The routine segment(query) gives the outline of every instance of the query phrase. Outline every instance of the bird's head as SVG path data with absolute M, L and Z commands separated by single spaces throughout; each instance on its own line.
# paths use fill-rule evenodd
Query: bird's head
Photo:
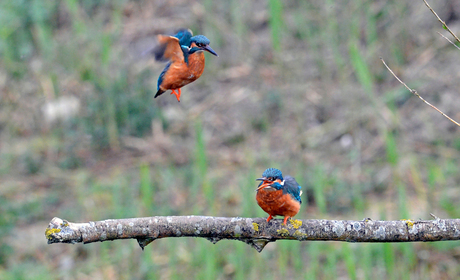
M 210 40 L 206 37 L 203 35 L 196 35 L 191 38 L 191 48 L 189 52 L 189 54 L 191 54 L 198 51 L 206 51 L 216 56 L 218 56 L 216 52 L 209 46 L 210 42 Z
M 273 187 L 276 189 L 281 189 L 284 184 L 284 180 L 282 174 L 282 173 L 279 169 L 273 168 L 267 168 L 263 173 L 261 178 L 255 179 L 261 181 L 262 181 L 259 185 L 257 189 L 257 191 L 261 189 L 262 188 L 269 187 Z

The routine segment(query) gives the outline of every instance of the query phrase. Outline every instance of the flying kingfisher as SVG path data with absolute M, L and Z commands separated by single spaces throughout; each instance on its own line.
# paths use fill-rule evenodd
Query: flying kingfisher
M 256 179 L 262 181 L 256 190 L 257 191 L 256 198 L 258 204 L 265 212 L 269 214 L 267 221 L 268 222 L 275 216 L 284 216 L 284 225 L 286 225 L 287 219 L 294 216 L 299 212 L 301 203 L 301 193 L 302 195 L 301 187 L 293 177 L 289 176 L 283 177 L 282 173 L 279 169 L 273 168 L 268 168 L 263 173 L 261 178 Z
M 218 57 L 216 52 L 209 46 L 210 40 L 203 35 L 196 35 L 195 37 L 190 29 L 180 29 L 174 36 L 162 35 L 158 35 L 159 46 L 154 50 L 155 58 L 160 61 L 170 60 L 158 78 L 157 92 L 154 98 L 159 96 L 168 90 L 172 90 L 171 94 L 174 94 L 180 103 L 181 88 L 199 78 L 203 73 L 205 65 L 205 57 L 203 51 L 206 51 Z

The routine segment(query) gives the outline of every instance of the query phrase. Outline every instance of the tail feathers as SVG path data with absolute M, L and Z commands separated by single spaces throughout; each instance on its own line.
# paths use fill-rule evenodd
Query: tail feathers
M 155 96 L 153 97 L 156 98 L 164 93 L 165 91 L 161 89 L 158 89 L 158 90 Z

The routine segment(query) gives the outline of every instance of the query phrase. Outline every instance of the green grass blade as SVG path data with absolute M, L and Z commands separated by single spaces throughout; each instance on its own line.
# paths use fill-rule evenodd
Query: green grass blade
M 271 32 L 272 42 L 272 46 L 275 51 L 281 51 L 283 44 L 282 38 L 283 26 L 283 2 L 280 0 L 268 0 L 269 10 L 269 21 Z
M 350 244 L 346 243 L 342 243 L 342 256 L 344 260 L 348 275 L 350 279 L 356 279 L 357 275 L 356 270 L 355 258 L 354 253 L 350 248 Z
M 140 174 L 140 192 L 143 209 L 146 211 L 143 213 L 147 213 L 151 212 L 153 203 L 154 196 L 153 193 L 153 185 L 151 179 L 150 171 L 150 167 L 147 163 L 142 163 L 140 166 L 139 170 Z

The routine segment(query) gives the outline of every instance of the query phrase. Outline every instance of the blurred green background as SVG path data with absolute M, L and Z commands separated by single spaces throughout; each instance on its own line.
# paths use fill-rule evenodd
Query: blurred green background
M 430 219 L 429 212 L 443 218 L 458 218 L 460 214 L 459 171 L 460 140 L 458 127 L 413 96 L 393 78 L 380 61 L 381 56 L 400 77 L 436 106 L 458 121 L 460 117 L 458 91 L 460 87 L 459 52 L 436 32 L 445 32 L 421 0 L 384 1 L 366 0 L 323 1 L 239 0 L 227 1 L 25 0 L 7 0 L 0 3 L 0 279 L 437 279 L 456 279 L 460 273 L 460 242 L 446 242 L 406 244 L 353 244 L 333 242 L 304 242 L 288 241 L 269 244 L 261 254 L 240 241 L 222 241 L 214 245 L 206 240 L 186 238 L 157 240 L 142 251 L 134 240 L 72 245 L 47 245 L 43 231 L 54 216 L 76 222 L 104 219 L 162 215 L 197 215 L 267 217 L 255 202 L 255 181 L 267 167 L 276 167 L 295 177 L 304 189 L 302 208 L 296 219 Z M 181 27 L 189 27 L 197 34 L 206 34 L 219 57 L 208 56 L 204 74 L 199 80 L 183 88 L 181 102 L 167 93 L 154 100 L 157 78 L 164 65 L 141 53 L 155 46 L 155 34 L 170 33 Z M 460 6 L 457 0 L 431 1 L 432 6 L 453 30 L 460 35 Z

